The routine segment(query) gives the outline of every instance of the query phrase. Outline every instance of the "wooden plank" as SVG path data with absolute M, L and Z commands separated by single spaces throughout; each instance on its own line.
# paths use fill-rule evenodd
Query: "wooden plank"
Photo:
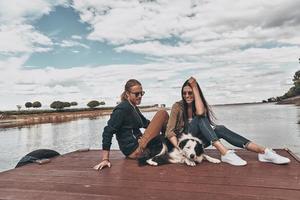
M 124 184 L 121 182 L 107 182 L 104 184 L 99 184 L 96 182 L 92 184 L 86 184 L 76 183 L 68 184 L 60 183 L 42 184 L 39 182 L 34 182 L 10 181 L 4 182 L 0 181 L 0 188 L 11 188 L 24 190 L 45 191 L 55 191 L 69 193 L 92 194 L 97 195 L 114 196 L 117 191 L 118 196 L 127 196 L 132 198 L 136 198 L 142 195 L 149 197 L 154 194 L 173 193 L 179 194 L 180 193 L 187 193 L 196 195 L 198 193 L 208 193 L 221 195 L 225 194 L 229 195 L 234 194 L 237 196 L 252 196 L 269 197 L 267 198 L 275 197 L 285 199 L 298 199 L 300 195 L 300 190 L 295 190 L 258 187 L 237 186 L 229 185 L 204 184 L 186 183 L 185 184 L 179 183 L 168 183 L 150 182 L 146 181 L 143 183 L 138 182 L 134 184 L 134 182 L 129 182 Z
M 104 195 L 86 194 L 73 194 L 54 191 L 30 191 L 26 190 L 4 189 L 0 189 L 0 194 L 4 195 L 7 197 L 0 200 L 15 200 L 36 199 L 51 200 L 55 199 L 60 200 L 87 200 L 85 199 L 94 200 L 110 200 L 110 199 L 114 200 L 118 200 L 131 199 L 127 196 L 117 196 L 118 194 L 108 196 Z M 197 193 L 196 199 L 217 200 L 222 200 L 226 199 L 237 200 L 243 199 L 244 200 L 252 200 L 256 198 L 252 196 L 248 197 L 243 195 L 238 196 L 234 195 L 219 195 L 207 193 Z M 170 199 L 179 200 L 191 198 L 195 198 L 195 194 L 188 194 L 190 193 L 185 194 L 179 193 L 179 196 L 176 196 L 177 194 L 170 193 L 166 192 L 163 199 L 160 194 L 152 194 L 151 199 L 165 200 L 164 199 L 168 200 Z M 264 197 L 263 200 L 283 200 L 280 198 L 275 197 L 273 198 Z M 137 199 L 147 199 L 142 195 L 137 197 Z
M 65 200 L 87 200 L 85 199 L 92 200 L 97 200 L 101 199 L 106 200 L 121 200 L 125 199 L 119 196 L 107 196 L 103 195 L 87 194 L 69 193 L 53 191 L 46 191 L 30 190 L 10 189 L 6 189 L 0 188 L 0 192 L 1 196 L 5 196 L 6 197 L 1 197 L 1 200 L 14 200 L 19 199 L 17 200 L 26 199 L 36 199 L 41 200 L 39 199 L 47 200 L 51 200 L 55 199 L 60 200 L 60 199 Z
M 300 185 L 299 178 L 300 172 L 299 163 L 294 159 L 285 151 L 279 150 L 279 154 L 290 157 L 292 161 L 290 164 L 281 166 L 268 163 L 261 163 L 257 161 L 257 155 L 253 153 L 241 150 L 236 152 L 248 161 L 248 165 L 244 167 L 237 167 L 231 166 L 225 163 L 215 164 L 204 162 L 194 167 L 190 167 L 183 165 L 167 165 L 156 167 L 148 166 L 142 167 L 138 167 L 135 160 L 124 159 L 124 156 L 118 151 L 111 151 L 111 161 L 114 167 L 105 169 L 100 172 L 91 169 L 99 160 L 100 151 L 93 151 L 71 153 L 52 159 L 51 163 L 43 165 L 32 164 L 19 168 L 0 173 L 0 199 L 42 199 L 52 199 L 55 195 L 55 199 L 130 199 L 134 198 L 159 199 L 178 199 L 197 198 L 202 197 L 208 199 L 299 199 L 300 193 Z M 215 150 L 208 150 L 207 153 L 215 157 L 219 156 Z
M 172 176 L 172 173 L 164 173 L 159 170 L 155 171 L 157 172 L 151 174 L 145 173 L 139 175 L 135 174 L 135 181 L 143 182 L 143 180 L 147 180 L 149 182 L 163 182 L 167 183 L 170 182 L 187 183 L 208 184 L 217 184 L 221 185 L 224 184 L 228 185 L 245 186 L 255 186 L 275 188 L 289 189 L 293 189 L 300 190 L 300 184 L 299 180 L 295 178 L 283 177 L 279 179 L 275 177 L 252 177 L 250 178 L 246 176 L 239 177 L 227 175 L 219 176 L 213 174 L 210 176 L 186 175 L 188 176 L 180 175 Z M 132 174 L 122 175 L 114 173 L 110 173 L 110 175 L 105 176 L 101 176 L 93 171 L 93 172 L 87 175 L 83 176 L 75 174 L 66 176 L 64 173 L 46 174 L 46 172 L 35 174 L 13 174 L 1 177 L 1 181 L 13 181 L 17 179 L 24 181 L 32 182 L 36 182 L 40 181 L 52 183 L 53 182 L 64 183 L 68 184 L 69 183 L 79 182 L 88 184 L 94 181 L 95 182 L 99 181 L 100 176 L 102 182 L 115 182 L 113 181 L 122 182 L 125 184 L 132 181 Z M 157 174 L 154 177 L 153 174 Z

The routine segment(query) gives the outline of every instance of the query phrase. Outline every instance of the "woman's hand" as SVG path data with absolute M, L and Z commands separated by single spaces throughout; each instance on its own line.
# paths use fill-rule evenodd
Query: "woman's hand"
M 190 77 L 188 80 L 189 85 L 190 84 L 192 88 L 197 88 L 197 82 L 195 78 L 194 77 Z
M 109 160 L 107 159 L 104 160 L 98 164 L 93 167 L 93 169 L 98 170 L 100 170 L 106 167 L 109 167 L 110 169 L 111 165 L 111 164 Z
M 170 136 L 169 140 L 171 143 L 171 145 L 172 143 L 175 148 L 178 147 L 178 141 L 176 136 L 175 135 L 171 137 Z
M 182 149 L 178 146 L 174 147 L 178 150 L 179 154 L 182 154 L 180 155 L 184 156 L 184 153 Z

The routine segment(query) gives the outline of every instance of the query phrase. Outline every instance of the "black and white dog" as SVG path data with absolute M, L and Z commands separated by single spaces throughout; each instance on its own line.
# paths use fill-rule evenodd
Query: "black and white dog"
M 147 164 L 155 166 L 171 163 L 184 163 L 189 166 L 194 166 L 198 163 L 201 163 L 203 159 L 213 163 L 218 163 L 222 162 L 219 159 L 213 158 L 205 154 L 204 151 L 203 144 L 201 140 L 195 137 L 190 134 L 183 133 L 178 139 L 178 148 L 176 148 L 166 139 L 162 135 L 158 136 L 149 142 L 146 149 L 143 153 L 138 160 L 140 166 L 147 165 Z

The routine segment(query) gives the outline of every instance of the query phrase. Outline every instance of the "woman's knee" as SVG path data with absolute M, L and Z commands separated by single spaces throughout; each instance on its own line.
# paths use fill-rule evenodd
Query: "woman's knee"
M 197 125 L 201 125 L 206 124 L 205 117 L 201 116 L 197 115 L 199 116 L 196 116 L 192 119 L 191 124 Z
M 221 131 L 226 129 L 227 128 L 223 125 L 216 125 L 214 128 L 215 131 Z
M 194 115 L 196 116 L 192 119 L 201 120 L 202 120 L 206 118 L 206 116 L 204 115 Z
M 214 130 L 216 134 L 218 137 L 219 138 L 224 138 L 225 131 L 227 128 L 223 125 L 216 125 L 214 128 Z

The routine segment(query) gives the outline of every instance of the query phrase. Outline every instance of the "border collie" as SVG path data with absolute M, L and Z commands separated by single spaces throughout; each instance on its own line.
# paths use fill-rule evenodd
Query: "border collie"
M 203 144 L 201 140 L 195 137 L 190 134 L 183 133 L 178 139 L 178 148 L 175 148 L 169 141 L 169 140 L 164 138 L 164 136 L 160 135 L 151 140 L 142 154 L 138 160 L 139 166 L 148 165 L 156 166 L 171 163 L 184 163 L 189 166 L 194 166 L 198 163 L 201 163 L 203 159 L 213 163 L 218 163 L 222 162 L 219 159 L 213 158 L 205 154 L 204 151 Z

